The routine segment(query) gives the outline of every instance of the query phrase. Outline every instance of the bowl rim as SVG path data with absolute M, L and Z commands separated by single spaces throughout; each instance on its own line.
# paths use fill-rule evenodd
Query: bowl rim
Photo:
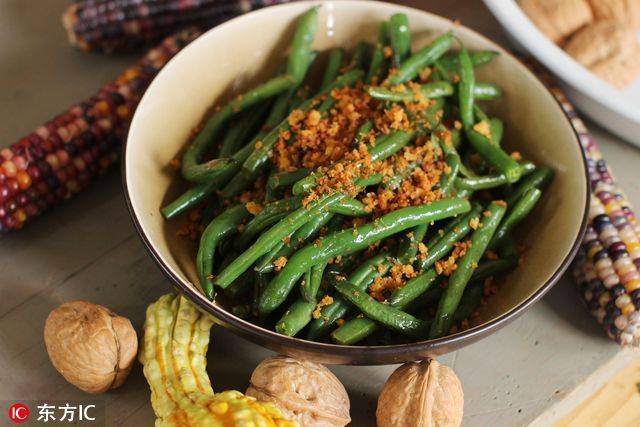
M 529 74 L 546 90 L 555 102 L 573 133 L 575 142 L 579 148 L 585 180 L 585 203 L 582 214 L 581 224 L 568 252 L 562 260 L 557 270 L 531 295 L 512 309 L 482 324 L 458 333 L 435 339 L 402 344 L 378 346 L 351 346 L 315 341 L 282 335 L 237 317 L 222 307 L 213 304 L 203 295 L 172 272 L 147 236 L 135 211 L 129 190 L 126 169 L 129 140 L 129 134 L 123 144 L 123 160 L 121 164 L 122 182 L 126 205 L 137 234 L 142 241 L 146 250 L 171 284 L 198 306 L 234 332 L 266 348 L 292 348 L 308 354 L 326 354 L 337 360 L 347 360 L 343 364 L 388 364 L 409 360 L 408 356 L 419 354 L 446 352 L 449 346 L 461 347 L 465 343 L 471 343 L 499 329 L 517 318 L 538 301 L 556 284 L 568 268 L 579 248 L 587 227 L 591 188 L 586 157 L 580 142 L 580 138 L 568 115 L 547 86 L 513 54 L 485 36 L 466 26 L 459 26 L 491 45 L 502 54 L 514 59 L 516 67 Z M 235 21 L 266 12 L 273 13 L 273 9 L 317 5 L 334 1 L 322 2 L 316 0 L 306 0 L 266 7 L 234 18 L 203 33 L 199 38 L 222 27 L 232 25 Z M 436 14 L 410 7 L 375 0 L 340 0 L 341 4 L 350 4 L 356 6 L 368 3 L 383 7 L 392 7 L 395 12 L 408 11 L 412 13 L 425 14 L 433 18 L 445 20 L 455 25 L 454 21 Z M 176 57 L 190 47 L 191 42 L 170 60 L 151 83 L 140 101 L 139 105 L 143 103 L 149 91 L 158 77 Z

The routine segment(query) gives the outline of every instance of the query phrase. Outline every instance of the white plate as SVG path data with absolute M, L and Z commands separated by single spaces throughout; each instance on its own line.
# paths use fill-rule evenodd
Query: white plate
M 552 42 L 531 22 L 514 0 L 484 0 L 484 2 L 516 44 L 534 56 L 560 79 L 567 94 L 576 105 L 581 110 L 594 121 L 612 132 L 640 147 L 640 79 L 636 80 L 633 84 L 621 90 L 614 88 L 594 75 Z

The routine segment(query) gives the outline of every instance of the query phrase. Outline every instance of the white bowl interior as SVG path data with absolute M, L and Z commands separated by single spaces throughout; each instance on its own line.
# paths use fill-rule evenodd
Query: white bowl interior
M 272 74 L 285 55 L 295 19 L 316 2 L 302 2 L 267 8 L 233 20 L 208 32 L 187 47 L 167 65 L 152 83 L 136 111 L 129 133 L 125 156 L 126 189 L 134 216 L 149 246 L 171 275 L 186 286 L 196 289 L 197 281 L 194 266 L 195 244 L 175 235 L 180 221 L 166 223 L 158 210 L 187 187 L 168 165 L 184 147 L 191 131 L 214 103 L 244 89 Z M 417 45 L 422 45 L 437 34 L 452 28 L 470 49 L 493 49 L 503 52 L 492 64 L 480 70 L 478 80 L 498 83 L 504 90 L 506 96 L 491 109 L 506 122 L 505 144 L 510 148 L 519 150 L 526 158 L 553 167 L 557 173 L 556 178 L 520 234 L 527 249 L 525 261 L 505 279 L 500 291 L 483 310 L 481 321 L 486 322 L 511 311 L 538 291 L 563 266 L 579 235 L 587 201 L 587 185 L 584 163 L 575 134 L 554 98 L 526 68 L 496 45 L 474 32 L 435 15 L 391 4 L 362 1 L 331 1 L 322 3 L 319 28 L 314 45 L 319 51 L 338 46 L 350 47 L 360 40 L 374 41 L 378 23 L 399 11 L 407 12 Z

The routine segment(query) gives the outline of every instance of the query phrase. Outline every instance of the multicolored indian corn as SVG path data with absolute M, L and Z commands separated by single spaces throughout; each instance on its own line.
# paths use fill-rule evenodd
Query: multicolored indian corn
M 120 146 L 134 111 L 148 85 L 161 68 L 183 47 L 200 34 L 192 28 L 170 37 L 148 52 L 137 64 L 126 70 L 112 82 L 103 87 L 92 97 L 70 108 L 9 147 L 0 149 L 0 233 L 21 228 L 29 220 L 81 191 L 94 177 L 105 172 L 119 160 Z
M 101 51 L 110 52 L 127 50 L 171 33 L 186 26 L 197 26 L 203 29 L 207 29 L 221 22 L 246 12 L 274 4 L 287 2 L 282 0 L 85 0 L 72 2 L 62 16 L 64 26 L 67 31 L 70 43 L 86 51 Z
M 640 226 L 628 200 L 615 181 L 602 155 L 597 143 L 592 137 L 562 90 L 546 70 L 532 58 L 527 58 L 523 61 L 543 80 L 567 115 L 578 135 L 587 163 L 591 189 L 589 220 L 585 236 L 580 249 L 573 263 L 573 276 L 577 283 L 581 297 L 586 306 L 612 339 L 625 346 L 640 347 Z
M 579 136 L 587 161 L 589 175 L 592 191 L 590 203 L 589 222 L 585 237 L 573 267 L 573 273 L 583 300 L 590 311 L 604 327 L 609 336 L 622 345 L 640 347 L 640 226 L 629 202 L 613 178 L 603 158 L 598 146 L 560 89 L 551 86 L 552 92 L 567 114 Z

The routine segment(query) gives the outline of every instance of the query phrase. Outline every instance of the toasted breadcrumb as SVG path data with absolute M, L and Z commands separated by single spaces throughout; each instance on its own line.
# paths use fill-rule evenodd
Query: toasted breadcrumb
M 436 271 L 438 275 L 450 276 L 457 268 L 457 260 L 463 257 L 471 246 L 471 241 L 465 241 L 463 242 L 458 242 L 454 244 L 454 248 L 449 257 L 438 261 L 435 264 Z
M 475 124 L 473 127 L 474 130 L 484 136 L 488 138 L 491 138 L 491 133 L 489 123 L 483 120 Z
M 261 212 L 263 208 L 262 205 L 259 204 L 255 202 L 247 202 L 245 206 L 248 212 L 255 216 Z
M 273 262 L 275 269 L 275 271 L 280 271 L 286 264 L 288 260 L 286 257 L 282 256 L 278 258 Z
M 321 311 L 323 307 L 331 305 L 334 301 L 333 297 L 329 296 L 330 295 L 325 295 L 318 303 L 312 314 L 312 315 L 314 319 L 319 319 L 321 316 Z

